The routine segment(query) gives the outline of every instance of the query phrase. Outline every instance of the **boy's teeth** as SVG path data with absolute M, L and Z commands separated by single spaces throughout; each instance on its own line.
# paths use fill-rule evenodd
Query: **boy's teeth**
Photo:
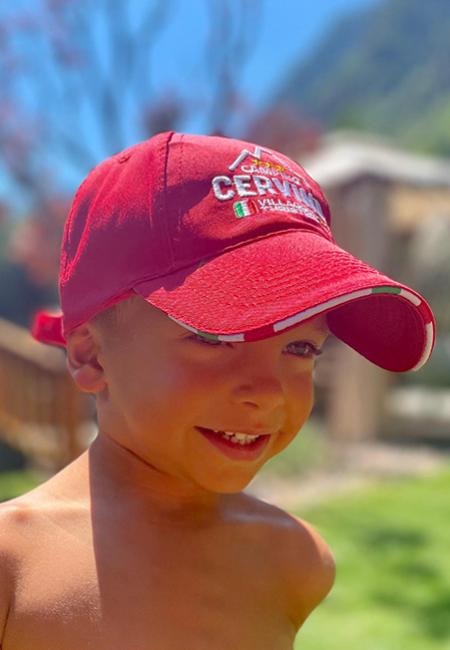
M 214 432 L 230 440 L 244 445 L 252 442 L 261 436 L 257 435 L 255 436 L 237 432 L 233 432 L 214 430 Z

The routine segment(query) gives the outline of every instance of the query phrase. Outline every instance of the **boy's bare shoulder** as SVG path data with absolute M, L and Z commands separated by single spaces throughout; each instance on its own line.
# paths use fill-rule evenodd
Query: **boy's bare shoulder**
M 268 546 L 279 564 L 289 592 L 289 599 L 291 606 L 291 617 L 296 626 L 300 627 L 311 612 L 326 596 L 332 588 L 335 578 L 335 562 L 331 550 L 325 541 L 309 523 L 289 513 L 274 505 L 246 495 L 250 499 L 248 507 L 259 513 L 264 519 Z
M 3 568 L 7 563 L 11 564 L 12 559 L 19 557 L 28 538 L 27 533 L 35 518 L 38 507 L 34 500 L 26 495 L 25 495 L 0 503 L 0 566 Z
M 63 524 L 73 518 L 73 509 L 70 505 L 62 504 L 49 496 L 44 484 L 25 494 L 5 502 L 0 503 L 0 637 L 5 624 L 14 587 L 15 581 L 25 563 L 33 556 L 33 550 L 45 539 L 54 532 L 55 521 Z
M 23 554 L 24 527 L 27 527 L 29 508 L 25 499 L 22 497 L 5 502 L 0 503 L 0 640 L 2 639 L 7 620 L 13 594 L 15 578 L 18 572 Z
M 56 477 L 52 478 L 26 493 L 20 496 L 0 504 L 0 552 L 6 552 L 8 548 L 17 556 L 24 553 L 33 548 L 40 534 L 47 534 L 53 530 L 55 525 L 63 528 L 65 523 L 85 515 L 86 507 L 82 503 L 66 498 L 50 488 Z
M 18 562 L 21 558 L 36 542 L 36 533 L 45 526 L 46 514 L 52 510 L 52 504 L 44 499 L 40 493 L 34 491 L 4 502 L 0 503 L 0 567 L 4 568 L 7 564 L 11 565 Z
M 20 534 L 34 522 L 38 513 L 45 507 L 45 503 L 41 496 L 33 491 L 7 501 L 0 503 L 0 547 L 7 545 L 9 540 L 17 535 L 20 537 Z

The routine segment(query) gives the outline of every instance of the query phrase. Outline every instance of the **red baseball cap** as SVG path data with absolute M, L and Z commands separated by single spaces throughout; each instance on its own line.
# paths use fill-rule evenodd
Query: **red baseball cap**
M 273 150 L 237 139 L 166 132 L 155 136 L 105 160 L 91 171 L 76 193 L 63 233 L 59 288 L 62 313 L 37 312 L 31 331 L 36 340 L 65 347 L 67 333 L 118 301 L 136 293 L 184 327 L 209 338 L 226 341 L 256 341 L 287 330 L 312 317 L 326 312 L 328 325 L 332 333 L 378 366 L 396 372 L 419 369 L 430 356 L 435 340 L 435 324 L 431 308 L 417 292 L 389 278 L 336 245 L 332 235 L 329 206 L 318 184 L 295 162 Z

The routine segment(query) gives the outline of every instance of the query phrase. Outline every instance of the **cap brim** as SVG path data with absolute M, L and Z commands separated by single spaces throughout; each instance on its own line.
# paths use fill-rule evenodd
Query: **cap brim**
M 326 313 L 329 328 L 332 333 L 373 363 L 387 370 L 398 372 L 419 369 L 430 357 L 435 339 L 435 324 L 431 308 L 418 293 L 382 274 L 326 239 L 311 232 L 293 230 L 259 239 L 228 251 L 214 258 L 164 277 L 136 284 L 134 290 L 151 304 L 188 329 L 227 341 L 256 341 L 286 331 L 315 316 Z M 38 313 L 31 332 L 38 341 L 59 346 L 65 346 L 61 316 Z
M 369 360 L 382 368 L 396 372 L 419 369 L 431 355 L 435 337 L 435 323 L 431 309 L 424 299 L 410 288 L 387 277 L 328 240 L 311 232 L 294 230 L 262 238 L 228 251 L 195 267 L 188 268 L 166 277 L 141 283 L 133 288 L 137 293 L 188 329 L 230 341 L 255 341 L 275 335 L 320 314 L 328 312 L 328 325 L 332 333 Z

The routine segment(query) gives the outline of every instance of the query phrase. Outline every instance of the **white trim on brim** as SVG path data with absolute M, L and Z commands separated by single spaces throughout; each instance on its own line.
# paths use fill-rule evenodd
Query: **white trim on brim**
M 433 345 L 434 335 L 434 326 L 432 322 L 430 322 L 425 324 L 425 328 L 426 338 L 424 349 L 421 359 L 419 361 L 410 371 L 416 371 L 420 369 L 428 360 L 430 358 Z
M 303 311 L 277 322 L 271 324 L 273 333 L 277 333 L 327 311 L 347 303 L 354 300 L 372 295 L 396 295 L 406 299 L 418 309 L 423 302 L 419 296 L 398 286 L 387 285 L 367 288 L 342 295 Z M 229 334 L 215 334 L 202 331 L 179 320 L 172 316 L 167 316 L 184 328 L 208 339 L 229 342 L 245 342 L 245 333 Z M 406 371 L 416 371 L 420 369 L 430 357 L 433 345 L 434 337 L 434 325 L 432 321 L 427 323 L 422 317 L 424 327 L 425 341 L 423 352 L 421 357 L 415 366 Z

